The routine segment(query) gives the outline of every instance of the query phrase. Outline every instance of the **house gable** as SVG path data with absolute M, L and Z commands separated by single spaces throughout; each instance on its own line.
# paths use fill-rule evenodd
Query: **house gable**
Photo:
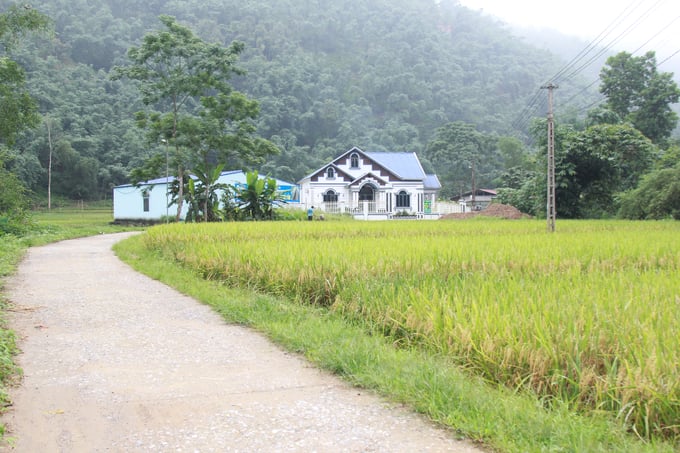
M 387 178 L 390 180 L 402 180 L 403 178 L 398 174 L 386 166 L 382 164 L 369 154 L 356 147 L 351 149 L 331 162 L 338 167 L 347 169 L 349 171 L 353 169 L 359 169 L 364 172 L 370 172 L 378 176 L 382 179 Z M 353 167 L 351 162 L 352 154 L 356 154 L 361 158 L 358 167 Z
M 377 183 L 380 187 L 384 187 L 389 185 L 389 181 L 387 181 L 376 175 L 372 173 L 368 173 L 353 181 L 350 185 L 350 187 L 357 187 L 361 186 L 365 182 L 373 182 Z
M 328 170 L 328 168 L 333 168 L 335 171 L 335 179 L 340 182 L 351 182 L 354 178 L 349 174 L 344 171 L 333 163 L 332 163 L 321 168 L 311 175 L 309 177 L 311 182 L 318 182 L 324 177 Z

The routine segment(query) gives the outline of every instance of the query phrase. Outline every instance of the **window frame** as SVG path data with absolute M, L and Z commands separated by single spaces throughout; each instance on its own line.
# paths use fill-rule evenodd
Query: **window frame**
M 411 194 L 409 193 L 405 190 L 400 190 L 396 195 L 396 200 L 395 205 L 397 209 L 404 208 L 411 208 Z
M 333 189 L 329 189 L 323 193 L 323 202 L 326 203 L 337 203 L 339 198 L 339 197 L 338 193 L 334 190 Z
M 355 152 L 350 155 L 350 168 L 359 168 L 359 157 L 358 153 Z
M 143 192 L 142 190 L 143 206 L 143 212 L 150 212 L 150 194 L 148 190 L 144 190 Z

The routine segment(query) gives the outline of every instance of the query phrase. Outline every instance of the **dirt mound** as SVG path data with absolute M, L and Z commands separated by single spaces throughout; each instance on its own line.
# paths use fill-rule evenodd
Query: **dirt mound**
M 507 219 L 518 219 L 527 218 L 531 217 L 523 213 L 513 206 L 493 203 L 483 210 L 482 211 L 462 213 L 453 213 L 442 216 L 441 219 L 457 219 L 457 220 L 470 218 L 478 216 L 483 216 Z

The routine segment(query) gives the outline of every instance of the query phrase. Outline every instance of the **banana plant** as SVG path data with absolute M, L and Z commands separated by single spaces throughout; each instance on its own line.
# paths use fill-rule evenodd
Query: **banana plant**
M 283 196 L 278 192 L 277 187 L 276 180 L 269 177 L 260 178 L 257 171 L 246 173 L 246 187 L 233 187 L 238 203 L 238 209 L 246 219 L 257 220 L 270 220 L 274 218 L 274 209 L 281 203 L 285 202 Z

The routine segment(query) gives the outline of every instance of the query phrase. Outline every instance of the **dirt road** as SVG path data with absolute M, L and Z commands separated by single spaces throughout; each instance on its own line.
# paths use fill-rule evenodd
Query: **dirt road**
M 11 392 L 13 407 L 1 418 L 16 441 L 14 447 L 3 446 L 5 451 L 30 452 L 332 452 L 471 452 L 479 450 L 420 418 L 363 391 L 349 387 L 336 378 L 309 366 L 303 359 L 280 350 L 258 334 L 241 327 L 228 325 L 207 307 L 132 270 L 117 259 L 110 249 L 113 243 L 126 237 L 126 233 L 73 240 L 31 249 L 6 288 L 15 307 L 9 322 L 20 338 L 19 363 L 25 374 L 22 385 Z

